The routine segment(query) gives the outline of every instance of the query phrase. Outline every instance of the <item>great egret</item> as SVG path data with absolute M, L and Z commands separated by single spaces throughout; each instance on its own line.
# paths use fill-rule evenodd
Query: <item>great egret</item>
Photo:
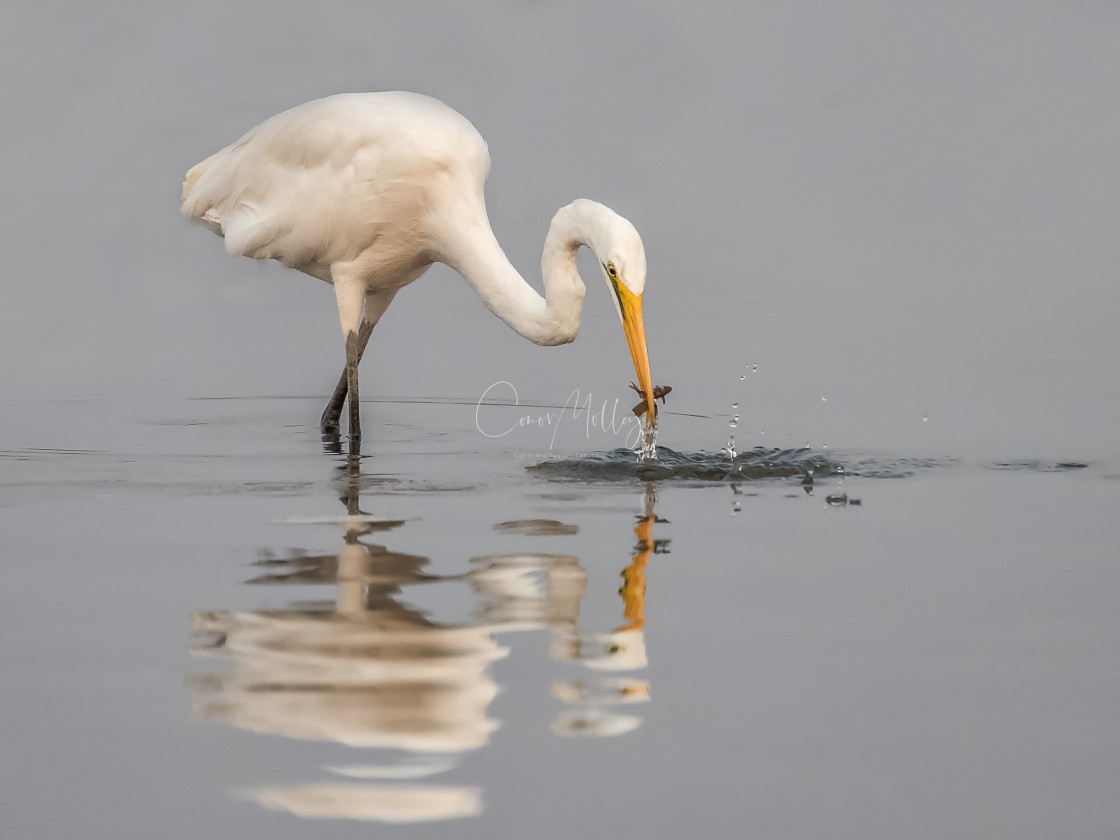
M 447 264 L 463 276 L 493 313 L 523 337 L 541 346 L 573 342 L 578 332 L 585 289 L 575 264 L 579 246 L 588 246 L 598 258 L 627 337 L 650 425 L 657 419 L 642 312 L 647 259 L 635 226 L 602 204 L 581 198 L 560 209 L 553 218 L 542 253 L 543 298 L 510 264 L 493 234 L 485 208 L 484 183 L 490 169 L 486 141 L 465 117 L 438 100 L 407 92 L 341 94 L 309 102 L 268 119 L 238 140 L 190 169 L 183 186 L 182 212 L 224 237 L 228 254 L 275 260 L 333 285 L 346 344 L 346 366 L 320 421 L 324 431 L 338 432 L 343 402 L 349 397 L 349 432 L 352 439 L 360 438 L 358 366 L 374 327 L 399 290 L 418 278 L 435 262 Z

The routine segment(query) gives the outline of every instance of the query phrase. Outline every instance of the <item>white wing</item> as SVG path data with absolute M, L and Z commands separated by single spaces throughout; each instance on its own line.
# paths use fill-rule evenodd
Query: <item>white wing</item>
M 227 252 L 257 259 L 273 259 L 328 281 L 332 264 L 369 262 L 367 275 L 389 277 L 398 271 L 430 261 L 432 211 L 447 207 L 449 199 L 482 201 L 483 184 L 490 168 L 486 144 L 467 118 L 432 98 L 401 92 L 338 95 L 306 103 L 265 121 L 234 143 L 192 168 L 184 181 L 182 212 L 225 237 Z

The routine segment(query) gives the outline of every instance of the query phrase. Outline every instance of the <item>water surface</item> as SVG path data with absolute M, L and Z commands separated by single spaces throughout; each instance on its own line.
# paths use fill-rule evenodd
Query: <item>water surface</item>
M 707 475 L 725 455 L 666 453 L 663 471 L 687 467 L 687 476 L 652 478 L 619 451 L 534 461 L 482 446 L 468 406 L 369 403 L 372 437 L 359 457 L 321 451 L 309 400 L 185 401 L 151 410 L 144 422 L 126 420 L 113 400 L 91 400 L 83 448 L 48 449 L 51 427 L 20 429 L 25 446 L 2 453 L 0 516 L 7 552 L 2 608 L 4 773 L 13 836 L 254 834 L 349 837 L 372 830 L 400 837 L 593 836 L 863 836 L 1102 835 L 1117 817 L 1111 782 L 1120 770 L 1114 698 L 1120 638 L 1114 622 L 1117 467 L 1112 463 L 978 462 L 798 451 L 745 452 L 737 461 L 772 465 L 768 474 Z

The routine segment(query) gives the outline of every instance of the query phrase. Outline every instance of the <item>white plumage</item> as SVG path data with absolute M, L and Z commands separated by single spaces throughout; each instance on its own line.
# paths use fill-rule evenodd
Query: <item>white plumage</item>
M 576 270 L 575 252 L 584 244 L 597 254 L 625 329 L 651 421 L 656 417 L 641 310 L 646 268 L 643 243 L 631 224 L 601 204 L 581 199 L 559 210 L 552 222 L 541 259 L 545 297 L 526 283 L 505 257 L 491 230 L 485 209 L 484 184 L 490 168 L 486 143 L 468 119 L 437 100 L 408 92 L 340 94 L 310 102 L 268 119 L 236 141 L 189 170 L 183 186 L 182 212 L 224 237 L 228 254 L 275 260 L 334 285 L 342 329 L 347 339 L 347 365 L 322 418 L 323 430 L 337 432 L 342 403 L 350 395 L 350 437 L 359 438 L 357 368 L 371 331 L 399 289 L 421 276 L 434 261 L 450 265 L 472 285 L 489 308 L 516 331 L 537 344 L 570 343 L 577 335 L 585 288 Z

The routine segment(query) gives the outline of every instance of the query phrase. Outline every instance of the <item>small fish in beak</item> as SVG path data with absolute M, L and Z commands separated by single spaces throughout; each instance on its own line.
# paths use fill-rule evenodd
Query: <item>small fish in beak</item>
M 648 402 L 646 392 L 641 389 L 633 382 L 629 385 L 640 397 L 642 401 L 632 409 L 635 415 L 641 418 L 648 410 Z M 652 393 L 653 400 L 660 399 L 664 405 L 666 395 L 672 391 L 672 386 L 655 386 Z

